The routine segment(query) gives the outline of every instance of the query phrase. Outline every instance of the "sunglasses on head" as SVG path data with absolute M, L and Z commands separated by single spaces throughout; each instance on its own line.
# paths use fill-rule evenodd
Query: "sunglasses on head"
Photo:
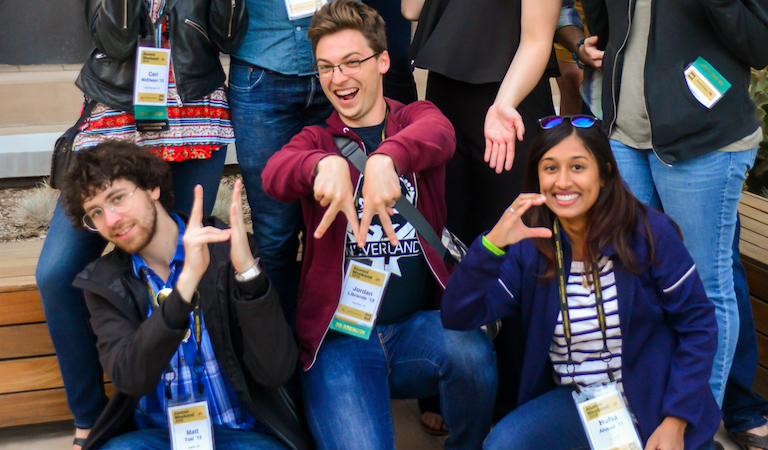
M 592 116 L 584 115 L 561 116 L 553 115 L 554 116 L 549 116 L 539 119 L 539 124 L 543 130 L 548 130 L 553 128 L 568 120 L 571 124 L 571 125 L 577 128 L 590 128 L 598 122 L 598 119 Z

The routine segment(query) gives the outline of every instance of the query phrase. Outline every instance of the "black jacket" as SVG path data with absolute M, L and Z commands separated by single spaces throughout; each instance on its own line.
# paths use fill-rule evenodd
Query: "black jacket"
M 219 52 L 230 53 L 240 45 L 248 28 L 248 17 L 244 0 L 169 0 L 161 17 L 167 17 L 172 62 L 177 88 L 182 101 L 195 100 L 209 94 L 224 84 L 225 76 L 219 58 Z M 133 112 L 132 98 L 133 94 L 136 51 L 139 35 L 152 35 L 145 0 L 86 0 L 86 19 L 96 46 L 88 58 L 76 82 L 77 86 L 89 97 L 116 109 Z
M 282 386 L 296 370 L 298 358 L 297 346 L 285 319 L 276 293 L 263 273 L 253 281 L 240 285 L 236 284 L 229 254 L 230 242 L 209 244 L 210 263 L 198 286 L 199 302 L 217 360 L 227 375 L 242 405 L 267 426 L 289 447 L 297 450 L 313 448 L 313 444 L 293 402 Z M 84 450 L 97 449 L 113 437 L 134 429 L 134 411 L 138 401 L 155 390 L 168 363 L 183 339 L 188 326 L 188 317 L 194 306 L 183 301 L 176 291 L 147 319 L 149 293 L 147 283 L 134 275 L 129 254 L 116 250 L 90 264 L 76 278 L 74 286 L 84 290 L 102 366 L 117 390 L 93 427 Z M 214 225 L 211 219 L 206 219 L 204 225 Z M 254 255 L 259 251 L 253 243 Z
M 755 115 L 755 106 L 749 97 L 750 67 L 762 68 L 768 65 L 768 0 L 651 0 L 651 23 L 644 75 L 646 108 L 651 125 L 651 140 L 656 155 L 667 164 L 683 161 L 715 151 L 753 133 L 759 125 Z M 625 44 L 628 36 L 631 17 L 634 11 L 635 0 L 581 0 L 591 31 L 598 36 L 598 47 L 605 46 L 603 65 L 603 128 L 609 134 L 614 124 L 619 96 Z M 690 92 L 684 79 L 684 69 L 699 57 L 703 57 L 732 84 L 721 100 L 710 109 L 699 103 Z

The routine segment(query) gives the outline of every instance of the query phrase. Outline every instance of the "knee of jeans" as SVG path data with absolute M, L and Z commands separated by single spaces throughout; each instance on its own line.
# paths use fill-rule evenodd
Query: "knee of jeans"
M 449 358 L 450 363 L 454 372 L 457 371 L 469 375 L 475 380 L 477 384 L 484 386 L 495 387 L 497 383 L 496 356 L 493 350 L 491 341 L 484 332 L 478 330 L 471 332 L 456 332 L 464 335 L 460 342 L 455 342 L 453 348 L 457 350 Z
M 72 273 L 70 264 L 65 264 L 60 261 L 54 261 L 53 258 L 47 258 L 41 257 L 36 268 L 35 275 L 37 285 L 43 299 L 45 301 L 46 297 L 56 294 L 65 290 L 72 289 L 71 284 L 74 280 L 76 273 Z

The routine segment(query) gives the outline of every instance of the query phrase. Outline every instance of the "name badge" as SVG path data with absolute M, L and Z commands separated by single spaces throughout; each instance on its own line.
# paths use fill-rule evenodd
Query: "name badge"
M 167 110 L 167 103 L 170 65 L 170 49 L 158 48 L 139 45 L 137 49 L 137 55 L 133 103 L 138 131 L 161 131 L 169 129 Z
M 373 329 L 386 286 L 390 276 L 390 272 L 385 270 L 379 270 L 352 260 L 347 269 L 342 288 L 342 293 L 338 306 L 329 329 L 364 339 L 369 338 Z
M 327 0 L 285 0 L 285 3 L 289 19 L 294 20 L 311 16 L 319 9 L 329 1 Z
M 622 395 L 615 382 L 586 386 L 578 394 L 575 390 L 572 394 L 592 450 L 641 450 L 643 447 L 640 439 Z
M 699 57 L 684 70 L 685 79 L 689 89 L 693 95 L 701 104 L 710 109 L 720 100 L 731 85 L 720 73 L 705 60 Z
M 209 413 L 208 403 L 206 400 L 197 402 L 168 407 L 167 411 L 170 433 L 172 450 L 214 450 L 214 444 L 212 424 Z

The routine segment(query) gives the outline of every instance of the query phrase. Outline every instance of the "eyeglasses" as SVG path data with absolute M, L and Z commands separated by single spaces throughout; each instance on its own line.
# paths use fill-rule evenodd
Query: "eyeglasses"
M 105 213 L 104 209 L 117 213 L 125 213 L 129 211 L 133 208 L 134 202 L 132 196 L 138 188 L 137 186 L 132 192 L 128 193 L 122 191 L 114 194 L 108 198 L 102 207 L 97 207 L 90 210 L 83 216 L 82 220 L 84 225 L 91 231 L 98 231 L 98 227 L 104 223 L 105 217 Z
M 567 119 L 573 127 L 580 128 L 590 128 L 600 120 L 592 116 L 584 115 L 561 116 L 553 115 L 539 119 L 539 124 L 543 130 L 547 130 L 551 129 L 561 124 Z
M 334 69 L 339 67 L 339 71 L 344 75 L 353 75 L 359 73 L 361 70 L 361 64 L 380 55 L 383 52 L 379 52 L 361 60 L 350 60 L 337 65 L 323 64 L 314 66 L 314 71 L 316 76 L 321 79 L 325 79 L 333 77 Z

